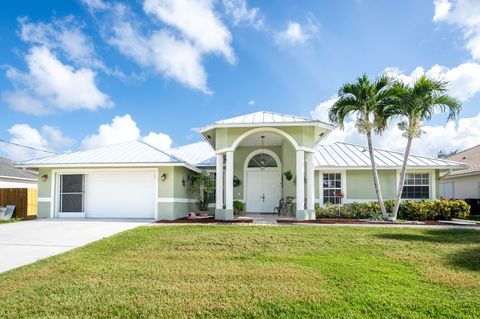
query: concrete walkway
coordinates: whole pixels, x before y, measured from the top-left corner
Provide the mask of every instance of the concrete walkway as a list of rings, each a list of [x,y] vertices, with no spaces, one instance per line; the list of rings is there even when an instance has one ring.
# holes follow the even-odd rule
[[[252,218],[252,224],[255,225],[278,225],[277,221],[278,215],[276,214],[247,214],[246,217],[251,218]]]
[[[126,230],[135,228],[139,226],[149,224],[150,220],[90,220],[84,219],[74,220],[45,219],[41,220],[35,220],[0,224],[0,272],[2,272],[28,264],[87,244],[118,233]]]

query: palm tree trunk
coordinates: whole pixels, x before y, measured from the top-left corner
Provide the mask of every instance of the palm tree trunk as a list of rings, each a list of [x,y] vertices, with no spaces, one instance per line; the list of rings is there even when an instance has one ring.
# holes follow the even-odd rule
[[[371,162],[372,169],[375,189],[378,201],[381,211],[382,217],[387,220],[387,215],[382,196],[381,191],[378,174],[375,162],[372,143],[372,139],[371,132],[368,132],[367,135],[368,145]]]
[[[401,201],[401,197],[403,190],[405,178],[408,159],[413,139],[412,137],[408,137],[407,144],[401,171],[400,178],[398,186],[396,199],[394,208],[393,209],[392,219],[395,220],[397,219],[397,215],[399,210],[399,208]]]

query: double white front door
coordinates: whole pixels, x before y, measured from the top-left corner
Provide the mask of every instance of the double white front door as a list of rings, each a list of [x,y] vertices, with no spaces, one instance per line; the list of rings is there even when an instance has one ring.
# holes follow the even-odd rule
[[[281,195],[281,183],[279,169],[270,170],[266,168],[264,169],[247,170],[246,201],[246,211],[252,213],[270,213],[274,211],[274,208],[278,206]]]

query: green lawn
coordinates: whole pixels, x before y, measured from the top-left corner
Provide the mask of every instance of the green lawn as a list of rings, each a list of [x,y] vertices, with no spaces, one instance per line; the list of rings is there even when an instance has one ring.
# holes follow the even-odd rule
[[[182,226],[141,227],[89,245],[85,247],[0,275],[0,318],[88,317],[103,318],[200,317],[367,318],[480,318],[480,231],[382,228],[322,227]]]

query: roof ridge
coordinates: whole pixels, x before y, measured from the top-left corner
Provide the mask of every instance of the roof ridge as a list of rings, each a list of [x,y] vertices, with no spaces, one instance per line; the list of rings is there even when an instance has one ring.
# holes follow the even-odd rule
[[[174,159],[180,162],[181,162],[185,163],[190,164],[174,155],[158,148],[146,142],[139,139],[137,141],[146,145],[150,147],[163,154],[173,158]]]

